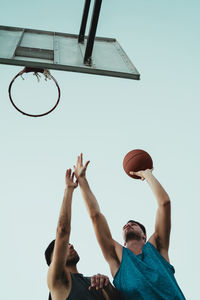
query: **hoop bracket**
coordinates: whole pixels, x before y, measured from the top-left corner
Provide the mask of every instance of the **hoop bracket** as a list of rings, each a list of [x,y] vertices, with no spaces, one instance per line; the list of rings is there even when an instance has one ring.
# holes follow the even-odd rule
[[[90,66],[92,65],[92,55],[95,38],[98,22],[101,8],[102,0],[95,0],[92,18],[90,26],[89,34],[87,38],[87,43],[84,58],[84,64]],[[82,20],[79,35],[78,42],[80,43],[84,43],[84,39],[86,26],[87,22],[90,5],[91,0],[85,0],[85,4],[83,12]]]

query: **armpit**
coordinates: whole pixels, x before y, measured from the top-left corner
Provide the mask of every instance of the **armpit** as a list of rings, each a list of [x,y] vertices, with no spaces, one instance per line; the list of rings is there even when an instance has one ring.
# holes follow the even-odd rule
[[[69,280],[65,271],[64,270],[61,274],[60,280],[64,286],[68,287],[69,285]]]

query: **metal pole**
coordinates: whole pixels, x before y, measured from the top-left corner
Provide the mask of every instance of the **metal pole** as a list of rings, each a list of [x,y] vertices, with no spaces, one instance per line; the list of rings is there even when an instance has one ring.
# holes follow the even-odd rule
[[[84,43],[85,32],[88,16],[91,0],[85,0],[85,4],[83,12],[82,20],[79,34],[78,43]]]
[[[95,0],[95,2],[94,6],[92,19],[91,23],[90,30],[88,37],[87,43],[84,60],[84,64],[92,66],[92,54],[94,43],[96,32],[99,17],[102,1],[103,0]]]

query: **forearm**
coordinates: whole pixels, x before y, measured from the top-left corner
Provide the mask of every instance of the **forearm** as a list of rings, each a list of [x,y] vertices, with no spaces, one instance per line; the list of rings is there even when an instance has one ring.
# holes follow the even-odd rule
[[[87,179],[84,177],[80,178],[79,179],[79,184],[81,191],[82,194],[88,211],[91,218],[93,217],[100,212],[100,208],[96,199],[89,186]]]
[[[150,186],[158,202],[158,205],[164,205],[170,202],[170,200],[169,196],[157,179],[155,178],[151,172],[149,172],[145,174],[145,178],[146,180]]]
[[[115,288],[113,287],[111,283],[109,283],[109,285],[105,287],[104,288],[105,291],[107,295],[107,299],[113,300],[112,299],[118,300],[122,299],[120,298],[120,294],[119,291]]]
[[[58,223],[57,230],[61,231],[63,233],[70,232],[71,218],[71,210],[72,198],[74,189],[72,188],[66,187],[64,194],[62,205],[60,211]]]

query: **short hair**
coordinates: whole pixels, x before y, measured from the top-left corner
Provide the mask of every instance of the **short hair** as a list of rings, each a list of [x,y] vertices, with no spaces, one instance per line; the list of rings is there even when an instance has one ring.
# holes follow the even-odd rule
[[[143,225],[140,223],[134,220],[130,220],[126,223],[128,224],[129,222],[133,222],[137,224],[138,226],[139,224],[139,226],[142,230],[145,235],[146,235],[146,230],[144,226],[145,225]]]
[[[45,257],[48,267],[51,263],[51,257],[54,249],[55,243],[55,238],[48,246],[46,250],[45,251]]]

